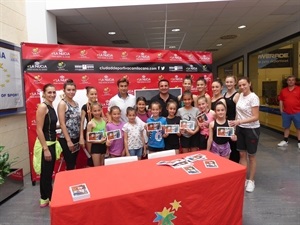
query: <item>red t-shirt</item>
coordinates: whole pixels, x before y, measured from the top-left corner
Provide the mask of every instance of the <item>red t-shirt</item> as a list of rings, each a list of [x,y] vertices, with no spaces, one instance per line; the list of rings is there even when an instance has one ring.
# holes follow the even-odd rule
[[[283,111],[288,114],[293,114],[300,113],[300,88],[299,86],[295,86],[293,90],[290,91],[287,87],[281,90],[279,97],[279,100],[282,101],[283,105]]]

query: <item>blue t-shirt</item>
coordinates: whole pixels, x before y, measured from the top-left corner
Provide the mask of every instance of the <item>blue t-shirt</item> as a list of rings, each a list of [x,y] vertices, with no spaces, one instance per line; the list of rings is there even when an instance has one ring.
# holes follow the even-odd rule
[[[163,135],[163,130],[156,130],[154,131],[150,131],[149,133],[148,146],[149,146],[153,148],[162,148],[162,150],[165,146]],[[164,117],[160,117],[157,119],[153,119],[155,118],[151,117],[147,119],[147,123],[158,122],[160,122],[162,126],[166,125],[167,123],[166,118]]]

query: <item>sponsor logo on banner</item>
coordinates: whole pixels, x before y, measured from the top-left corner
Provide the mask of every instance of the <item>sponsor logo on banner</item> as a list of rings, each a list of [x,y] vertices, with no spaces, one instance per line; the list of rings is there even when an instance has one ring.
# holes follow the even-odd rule
[[[164,59],[163,58],[163,53],[158,53],[157,55],[157,59],[160,60]]]
[[[170,82],[173,83],[182,83],[183,82],[183,78],[182,78],[177,75],[174,76],[174,77],[170,79]]]
[[[103,108],[108,108],[109,102],[109,100],[105,100],[104,105],[103,103]]]
[[[62,49],[58,49],[58,50],[51,53],[51,56],[55,58],[70,58],[70,52],[65,51]]]
[[[27,65],[27,70],[30,71],[47,71],[47,65],[41,64],[41,63],[37,61],[32,64],[30,65]]]
[[[172,72],[176,72],[183,71],[183,66],[169,66],[169,71]]]
[[[138,55],[136,55],[136,60],[150,60],[150,56],[145,54],[145,53],[142,52]]]
[[[40,98],[40,93],[43,91],[40,89],[38,89],[34,92],[30,92],[29,94],[29,98]]]
[[[205,55],[201,55],[200,54],[199,59],[202,63],[210,64],[212,59],[211,58],[210,56]]]
[[[41,50],[38,48],[33,48],[31,51],[32,55],[36,57],[40,56]]]
[[[170,61],[182,61],[182,57],[177,55],[178,54],[172,54],[174,55],[170,56]]]
[[[34,83],[36,84],[41,82],[42,78],[40,75],[35,75],[34,78]]]
[[[159,80],[165,79],[163,75],[159,75],[158,77],[158,81]]]
[[[103,87],[103,94],[106,95],[110,95],[110,88],[109,87],[105,87],[104,89]]]
[[[60,71],[66,71],[68,70],[64,67],[66,67],[66,63],[64,62],[59,62],[57,65],[57,70]]]
[[[75,71],[94,71],[94,64],[83,64],[79,65],[75,65],[74,67]]]
[[[81,50],[80,53],[80,58],[89,58],[87,57],[88,53],[86,50]]]
[[[19,62],[19,58],[17,54],[13,53],[10,53],[10,61],[15,62]]]
[[[98,53],[97,56],[98,59],[114,59],[114,58],[113,54],[109,53],[106,51],[102,51],[102,53]]]
[[[57,78],[53,79],[53,83],[56,84],[62,84],[66,82],[67,80],[67,78],[63,75],[61,75]]]
[[[164,66],[158,66],[158,68],[156,69],[163,71],[167,68]]]
[[[81,78],[81,83],[84,84],[88,84],[89,82],[88,83],[89,77],[87,75],[83,75]]]
[[[134,90],[128,90],[128,94],[130,94],[134,95]]]
[[[151,83],[151,78],[147,77],[146,75],[142,75],[142,77],[138,78],[137,79],[137,83]]]
[[[128,55],[129,54],[125,51],[124,50],[121,54],[121,58],[123,59],[127,59]]]
[[[115,83],[115,79],[111,77],[107,76],[109,75],[104,75],[104,77],[103,78],[99,78],[98,81],[99,84],[114,84]]]
[[[195,60],[196,59],[193,54],[189,54],[188,57],[189,60]]]
[[[209,70],[207,66],[208,65],[202,65],[202,68],[203,72],[208,72]]]
[[[190,65],[190,66],[186,68],[186,72],[198,72],[198,68],[193,66],[194,65]]]

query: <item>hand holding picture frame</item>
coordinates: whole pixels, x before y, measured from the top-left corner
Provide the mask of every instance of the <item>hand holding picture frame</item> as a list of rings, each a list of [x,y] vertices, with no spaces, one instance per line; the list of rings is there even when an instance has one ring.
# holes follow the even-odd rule
[[[98,131],[100,132],[88,132],[87,135],[87,141],[90,142],[101,142],[101,139],[105,137],[105,135],[103,131]]]
[[[175,134],[179,133],[179,125],[177,124],[169,124],[171,125],[166,125],[164,126],[165,130],[165,133],[171,134]]]
[[[120,129],[115,130],[107,131],[106,136],[107,134],[107,140],[116,140],[122,138],[122,134]]]
[[[217,137],[232,137],[230,136],[234,135],[234,128],[232,127],[217,127]]]
[[[151,123],[147,123],[147,124],[146,128],[147,126],[147,131],[151,131],[162,130],[162,126],[161,122],[149,122]]]

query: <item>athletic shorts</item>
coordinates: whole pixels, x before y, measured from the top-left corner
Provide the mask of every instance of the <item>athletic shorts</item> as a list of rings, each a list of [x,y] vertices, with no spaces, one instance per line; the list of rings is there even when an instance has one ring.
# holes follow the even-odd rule
[[[199,145],[199,149],[202,150],[207,150],[207,143],[208,137],[209,136],[205,135],[200,134]]]
[[[188,138],[182,135],[180,138],[181,147],[184,148],[192,148],[199,147],[200,133],[201,132],[198,132],[196,133],[190,137]]]
[[[91,154],[106,154],[106,144],[94,144],[94,142],[91,146]]]
[[[260,128],[244,128],[237,126],[236,130],[237,140],[237,151],[248,151],[246,152],[250,155],[255,155],[257,151],[258,144],[260,132]]]
[[[219,155],[223,157],[228,157],[230,155],[231,151],[229,142],[228,142],[224,144],[218,144],[213,141],[212,144],[211,149],[210,151],[215,154]]]

